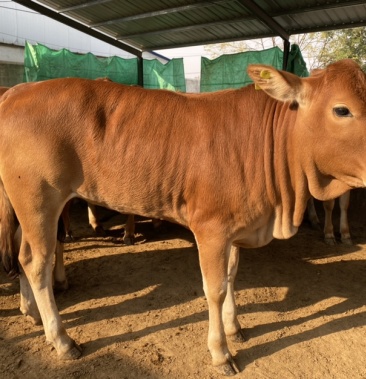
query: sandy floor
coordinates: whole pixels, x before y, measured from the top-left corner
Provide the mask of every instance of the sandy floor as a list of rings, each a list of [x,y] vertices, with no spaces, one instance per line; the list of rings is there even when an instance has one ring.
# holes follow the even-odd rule
[[[19,284],[8,280],[2,272],[0,276],[0,377],[4,379],[13,378],[114,378],[143,379],[188,378],[209,379],[220,378],[211,366],[206,344],[208,323],[207,305],[203,293],[196,246],[190,232],[175,225],[167,224],[164,232],[156,235],[149,221],[139,220],[137,224],[137,243],[133,246],[126,246],[109,238],[96,237],[86,221],[86,209],[80,203],[73,208],[72,225],[77,241],[66,244],[65,261],[70,287],[68,291],[57,293],[56,300],[68,332],[83,348],[83,356],[77,361],[65,362],[59,361],[54,350],[46,344],[42,327],[33,327],[19,311]],[[354,246],[324,245],[321,232],[313,230],[305,223],[295,237],[286,241],[274,241],[266,247],[253,250],[242,250],[236,285],[239,319],[247,337],[246,343],[230,343],[230,347],[242,372],[236,378],[307,379],[350,379],[366,378],[366,230],[363,216],[357,208],[357,217],[350,216]],[[120,215],[108,213],[104,222],[109,235],[119,236],[125,219]]]

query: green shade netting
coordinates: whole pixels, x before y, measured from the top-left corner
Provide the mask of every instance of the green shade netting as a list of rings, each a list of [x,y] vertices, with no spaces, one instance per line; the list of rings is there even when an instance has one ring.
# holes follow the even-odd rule
[[[138,85],[138,58],[126,59],[118,57],[99,58],[92,54],[75,54],[66,49],[52,50],[41,44],[32,45],[27,42],[25,47],[24,70],[24,81],[37,81],[55,78],[70,77],[80,77],[92,79],[107,77],[116,82],[131,85]],[[246,67],[252,63],[258,63],[269,64],[281,70],[283,63],[283,52],[277,47],[261,51],[253,51],[227,55],[223,55],[213,60],[201,57],[201,92],[209,92],[229,88],[240,88],[252,82],[247,74]],[[184,92],[186,91],[183,58],[173,59],[164,65],[158,59],[150,60],[143,60],[144,88],[161,88]],[[287,70],[301,76],[308,76],[308,72],[299,47],[294,44],[291,48],[288,61]]]
[[[298,45],[294,44],[293,44],[290,51],[287,64],[287,71],[291,72],[301,77],[305,77],[309,76],[309,73],[307,69],[306,64],[303,58],[302,54]]]
[[[126,59],[118,57],[99,58],[90,53],[86,54],[75,54],[66,49],[56,50],[52,50],[41,44],[32,45],[27,42],[25,47],[24,68],[24,81],[29,82],[56,78],[73,77],[78,77],[92,79],[107,77],[115,82],[131,85],[138,85],[138,58]],[[186,92],[183,58],[178,59],[174,59],[163,65],[158,59],[150,60],[143,60],[144,74],[144,87],[149,88],[162,88]]]
[[[184,69],[183,58],[176,58],[171,60],[167,63],[163,64],[156,59],[152,60],[143,60],[144,84],[144,88],[156,88],[167,89],[177,91],[186,92],[186,88],[185,75]]]
[[[33,81],[38,81],[55,78],[76,77],[92,79],[107,77],[115,82],[133,85],[138,84],[137,78],[138,78],[137,72],[138,64],[137,58],[129,59],[125,59],[117,57],[99,58],[90,53],[84,54],[75,54],[66,49],[57,50],[52,50],[41,44],[32,45],[27,42],[25,47],[24,68],[24,81],[28,82]]]
[[[223,55],[213,60],[203,57],[201,59],[201,83],[200,88],[201,92],[209,92],[231,88],[240,88],[253,82],[248,75],[246,69],[249,64],[265,64],[270,65],[278,69],[282,69],[283,65],[283,51],[277,47],[272,48],[260,51],[252,51],[227,55]],[[292,45],[288,61],[288,71],[292,72],[300,76],[308,76],[305,63],[302,57],[299,47],[296,45]]]

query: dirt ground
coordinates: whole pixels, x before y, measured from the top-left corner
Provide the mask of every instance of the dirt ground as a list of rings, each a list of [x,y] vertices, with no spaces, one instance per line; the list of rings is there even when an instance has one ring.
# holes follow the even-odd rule
[[[165,224],[166,230],[156,234],[148,220],[139,219],[137,223],[137,240],[134,246],[123,245],[118,237],[123,229],[124,217],[114,213],[103,211],[104,225],[108,232],[108,237],[97,237],[88,225],[85,204],[78,203],[72,209],[72,225],[76,241],[66,244],[65,259],[70,289],[56,294],[56,300],[64,323],[69,333],[83,348],[83,356],[75,361],[61,362],[52,348],[46,344],[42,327],[32,325],[19,311],[19,282],[6,279],[5,273],[0,273],[0,378],[54,379],[59,378],[173,379],[184,378],[215,379],[220,377],[211,366],[206,344],[208,323],[207,305],[203,292],[196,245],[190,232],[176,225]],[[348,379],[366,378],[366,229],[364,209],[352,199],[350,214],[353,246],[336,245],[328,247],[322,240],[322,234],[305,223],[294,238],[284,241],[274,241],[264,248],[241,251],[241,259],[236,283],[239,318],[248,340],[244,343],[230,343],[230,348],[242,372],[236,378],[264,378],[277,379],[297,378],[325,379],[329,378]],[[366,193],[361,193],[363,205]]]

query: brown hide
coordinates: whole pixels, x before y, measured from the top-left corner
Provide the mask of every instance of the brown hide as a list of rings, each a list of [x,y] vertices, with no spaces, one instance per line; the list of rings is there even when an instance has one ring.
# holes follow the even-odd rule
[[[255,90],[252,85],[242,89],[195,95],[125,86],[106,81],[63,79],[18,85],[2,96],[0,106],[0,175],[3,185],[23,229],[22,244],[19,259],[34,292],[47,337],[62,357],[73,358],[81,353],[63,329],[55,308],[49,276],[51,257],[55,249],[57,220],[66,201],[75,196],[122,212],[175,221],[191,229],[197,241],[204,286],[209,305],[209,348],[215,366],[222,367],[224,372],[237,371],[228,351],[224,334],[235,334],[240,333],[235,311],[230,308],[231,322],[222,319],[222,308],[233,306],[230,300],[238,257],[235,248],[230,252],[230,246],[256,247],[266,244],[273,238],[289,238],[295,233],[302,219],[310,193],[321,200],[332,199],[352,188],[366,186],[366,76],[353,61],[341,61],[305,80],[260,64],[250,66],[248,72],[261,90]]]
[[[136,213],[151,217],[168,218],[189,227],[220,215],[223,224],[232,224],[239,228],[249,228],[265,215],[269,216],[276,210],[279,219],[276,237],[293,235],[293,229],[301,222],[308,179],[317,198],[334,198],[349,188],[330,177],[343,175],[347,185],[359,186],[364,183],[348,179],[344,171],[349,170],[347,162],[361,151],[347,154],[347,159],[329,158],[325,145],[333,152],[335,147],[325,135],[329,131],[318,120],[316,113],[323,113],[328,97],[322,99],[317,92],[312,95],[315,99],[305,112],[289,110],[288,105],[276,102],[261,91],[256,91],[250,86],[240,90],[198,95],[189,95],[124,86],[108,82],[76,79],[63,79],[18,86],[5,102],[0,117],[7,117],[5,128],[0,133],[9,133],[9,141],[2,147],[18,157],[18,180],[14,183],[17,187],[28,184],[21,157],[36,157],[26,167],[39,173],[39,179],[49,184],[49,191],[56,190],[63,203],[67,197],[76,195],[126,213]],[[344,142],[350,146],[359,145],[359,134],[352,131],[352,138]],[[31,116],[31,120],[21,129],[13,127],[22,118]],[[332,82],[322,91],[332,91]],[[335,171],[319,175],[329,168]],[[301,124],[295,122],[298,112]],[[298,210],[294,216],[295,204]],[[321,159],[313,161],[318,155]]]
[[[28,179],[48,182],[47,196],[59,196],[62,203],[73,194],[125,213],[132,213],[173,220],[191,228],[210,220],[215,223],[218,214],[225,228],[232,224],[238,228],[258,227],[267,222],[282,197],[281,188],[287,193],[289,185],[289,174],[282,166],[287,164],[285,141],[287,136],[268,122],[274,109],[286,121],[294,116],[295,112],[286,112],[287,105],[277,104],[262,92],[255,91],[250,87],[242,90],[192,96],[164,91],[151,91],[109,83],[74,79],[66,79],[19,86],[16,90],[17,94],[8,98],[3,112],[8,119],[4,132],[14,145],[1,146],[5,155],[14,154],[17,158],[13,165],[13,185],[18,188],[31,185]],[[23,128],[15,127],[21,117],[28,117],[32,113],[32,121]],[[280,216],[286,218],[283,235],[293,234],[288,215],[284,216]],[[291,201],[284,199],[287,214],[294,206],[294,192]],[[279,159],[273,162],[273,149],[278,150]],[[22,158],[37,157],[24,165]],[[61,203],[51,212],[59,215]],[[257,104],[259,111],[253,113],[253,103]],[[278,141],[275,145],[273,138],[277,134]]]
[[[10,87],[1,87],[0,85],[0,96],[4,94]]]
[[[0,213],[3,215],[0,224],[0,234],[3,236],[0,240],[0,248],[1,258],[2,264],[8,274],[12,278],[17,277],[19,272],[18,267],[18,253],[14,247],[13,238],[16,229],[14,213],[10,206],[9,208],[8,200],[7,196],[5,192],[3,192],[0,202]],[[0,87],[0,96],[1,96],[11,87]],[[7,233],[10,228],[11,232]]]

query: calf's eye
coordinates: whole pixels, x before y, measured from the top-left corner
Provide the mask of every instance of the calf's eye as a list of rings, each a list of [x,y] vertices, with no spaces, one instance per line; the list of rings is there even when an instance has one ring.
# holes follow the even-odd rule
[[[339,117],[352,117],[352,114],[347,107],[334,107],[333,110],[334,114]]]

